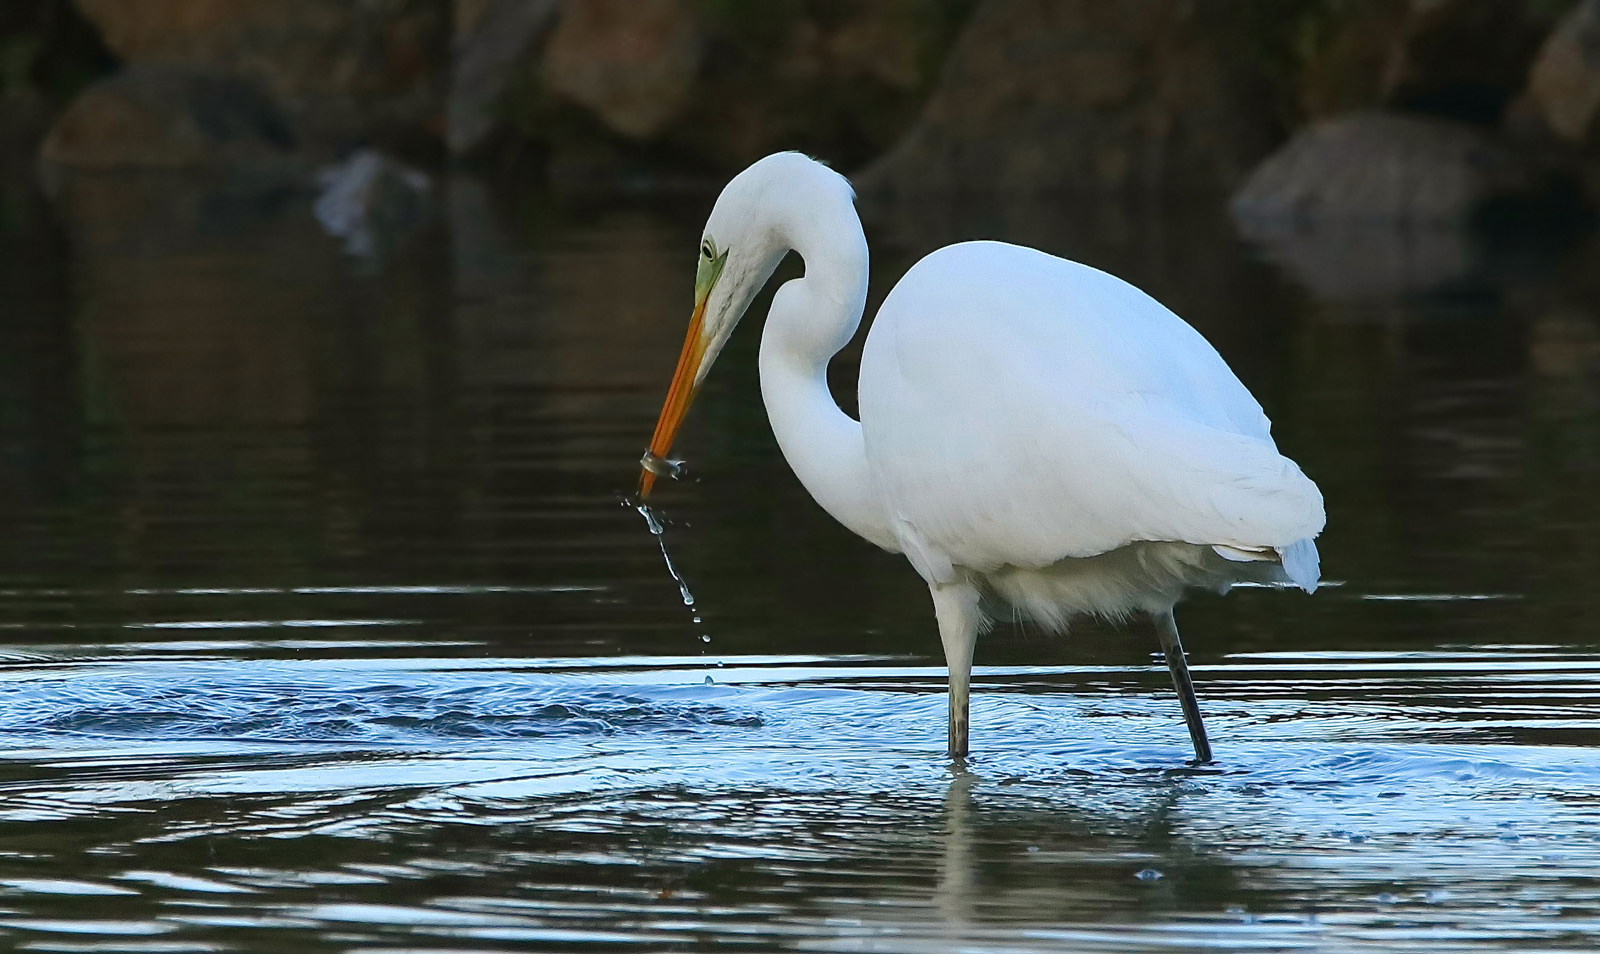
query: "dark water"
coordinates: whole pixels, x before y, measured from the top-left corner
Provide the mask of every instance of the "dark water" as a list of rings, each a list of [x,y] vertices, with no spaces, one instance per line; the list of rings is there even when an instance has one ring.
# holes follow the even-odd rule
[[[33,951],[500,951],[504,950],[1145,951],[1590,950],[1600,939],[1600,592],[1600,348],[1593,247],[1587,240],[1380,233],[1276,235],[1263,255],[1210,212],[1061,202],[867,209],[879,297],[918,254],[958,237],[1009,237],[1128,276],[1201,327],[1255,391],[1329,501],[1324,590],[1313,597],[1259,589],[1195,599],[1180,611],[1220,762],[1197,770],[1150,633],[1085,626],[1064,640],[1002,629],[979,646],[971,763],[944,759],[943,672],[926,593],[905,563],[854,540],[807,500],[767,433],[754,371],[757,320],[736,338],[698,402],[682,443],[695,477],[659,494],[671,554],[698,601],[687,608],[641,518],[624,503],[681,339],[706,196],[654,202],[554,200],[452,182],[436,218],[379,261],[353,260],[315,227],[307,196],[91,180],[53,206],[10,194],[0,212],[0,947]],[[854,362],[840,361],[836,384],[848,402]]]

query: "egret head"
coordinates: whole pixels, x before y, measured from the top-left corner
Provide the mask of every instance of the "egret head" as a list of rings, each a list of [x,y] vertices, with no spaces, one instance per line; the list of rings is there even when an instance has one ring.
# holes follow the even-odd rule
[[[848,203],[852,195],[847,181],[827,167],[799,153],[774,154],[760,160],[733,178],[719,195],[701,237],[694,292],[694,305],[684,345],[646,456],[639,491],[641,498],[648,496],[657,474],[670,468],[664,461],[696,391],[751,302],[793,244],[790,234],[798,217],[802,220],[820,188],[827,194],[842,193]]]

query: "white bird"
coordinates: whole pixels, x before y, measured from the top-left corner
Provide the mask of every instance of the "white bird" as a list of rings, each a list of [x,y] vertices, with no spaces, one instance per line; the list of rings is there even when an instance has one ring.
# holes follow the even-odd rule
[[[869,254],[848,181],[825,165],[794,152],[764,157],[733,178],[717,198],[702,237],[691,325],[644,463],[639,497],[647,497],[697,389],[752,299],[791,249],[804,259],[804,276],[782,284],[773,298],[759,349],[760,390],[783,456],[814,499],[846,528],[882,548],[904,554],[929,586],[949,674],[948,753],[959,758],[968,752],[968,695],[975,642],[993,609],[1005,609],[1057,630],[1082,613],[1119,621],[1139,611],[1153,617],[1200,763],[1212,759],[1172,610],[1190,585],[1223,589],[1241,580],[1291,582],[1311,593],[1320,573],[1314,539],[1325,523],[1321,493],[1294,462],[1277,452],[1264,411],[1211,345],[1187,323],[1139,289],[1099,269],[995,240],[944,246],[915,263],[884,300],[865,343],[859,374],[859,423],[836,406],[825,379],[828,362],[853,337],[864,314]]]

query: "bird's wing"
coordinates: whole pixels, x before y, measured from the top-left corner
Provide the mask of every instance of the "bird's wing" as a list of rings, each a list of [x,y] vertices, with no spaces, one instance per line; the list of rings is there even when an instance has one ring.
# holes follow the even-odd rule
[[[1133,286],[1093,269],[1027,249],[995,243],[969,243],[937,251],[908,272],[879,312],[862,358],[860,404],[869,467],[908,555],[983,570],[1003,565],[1043,566],[1065,557],[1096,555],[1142,539],[1247,548],[1282,548],[1316,535],[1324,522],[1320,492],[1293,462],[1278,453],[1260,407],[1209,344],[1186,323]]]

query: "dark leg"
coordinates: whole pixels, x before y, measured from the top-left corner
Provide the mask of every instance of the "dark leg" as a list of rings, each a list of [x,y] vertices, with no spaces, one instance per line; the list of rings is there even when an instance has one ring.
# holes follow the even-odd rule
[[[1154,619],[1164,655],[1174,682],[1191,737],[1197,762],[1203,764],[1212,762],[1212,755],[1196,696],[1172,611],[1155,615]]]
[[[969,686],[973,655],[981,617],[978,611],[978,591],[966,582],[930,586],[941,638],[947,661],[949,685],[948,728],[947,736],[949,757],[957,759],[964,758],[968,753]]]

